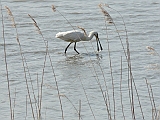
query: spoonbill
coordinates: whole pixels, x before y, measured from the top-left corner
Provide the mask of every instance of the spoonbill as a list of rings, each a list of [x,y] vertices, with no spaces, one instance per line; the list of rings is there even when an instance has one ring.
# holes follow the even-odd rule
[[[67,42],[70,42],[68,45],[65,49],[65,54],[66,54],[68,47],[73,43],[75,43],[74,45],[74,49],[79,55],[79,53],[76,49],[76,44],[77,42],[84,41],[90,41],[93,37],[94,36],[96,37],[97,45],[97,51],[99,51],[99,46],[100,44],[100,49],[103,50],[101,44],[99,40],[98,33],[94,31],[91,31],[87,37],[86,33],[84,33],[80,31],[76,30],[72,30],[72,31],[61,32],[57,33],[55,37],[63,40]]]

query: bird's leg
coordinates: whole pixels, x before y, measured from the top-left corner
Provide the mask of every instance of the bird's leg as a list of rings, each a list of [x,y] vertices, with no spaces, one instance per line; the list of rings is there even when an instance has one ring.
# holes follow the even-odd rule
[[[65,55],[68,48],[72,43],[71,41],[69,44],[65,49]]]
[[[80,53],[76,50],[76,43],[75,41],[74,49],[78,54]]]

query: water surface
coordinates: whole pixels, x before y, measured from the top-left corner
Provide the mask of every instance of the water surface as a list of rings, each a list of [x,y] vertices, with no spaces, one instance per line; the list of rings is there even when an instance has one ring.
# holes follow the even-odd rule
[[[155,102],[157,106],[160,105],[159,90],[160,92],[159,75],[159,61],[160,59],[158,55],[151,54],[151,52],[146,49],[146,46],[152,46],[160,55],[160,39],[159,35],[160,31],[160,1],[155,0],[149,1],[145,0],[139,1],[129,1],[127,2],[123,0],[111,1],[81,1],[79,0],[75,1],[71,0],[55,1],[48,0],[44,1],[40,0],[33,1],[29,0],[2,0],[1,2],[3,11],[4,27],[6,45],[7,61],[10,85],[11,95],[15,118],[16,120],[29,119],[33,119],[30,106],[29,100],[27,97],[27,109],[26,106],[26,96],[28,96],[23,65],[19,47],[16,40],[16,30],[12,27],[12,23],[9,18],[4,6],[8,6],[11,10],[14,16],[21,45],[22,51],[30,73],[30,78],[27,71],[27,78],[29,82],[29,86],[31,97],[34,102],[34,97],[32,87],[30,80],[31,79],[33,86],[36,99],[38,99],[38,95],[37,78],[40,85],[43,73],[44,73],[42,109],[42,119],[62,119],[59,101],[57,93],[55,79],[57,80],[58,85],[62,101],[64,115],[64,119],[71,120],[79,119],[77,113],[72,104],[79,110],[79,102],[81,99],[81,114],[83,119],[91,120],[94,119],[87,101],[88,99],[96,119],[108,119],[108,114],[104,102],[98,81],[101,83],[104,94],[106,91],[106,85],[108,90],[110,98],[111,112],[113,119],[114,109],[112,81],[110,72],[110,68],[106,30],[105,23],[103,15],[98,7],[98,4],[103,2],[108,4],[113,8],[120,12],[124,19],[128,34],[129,39],[132,65],[132,70],[136,86],[138,91],[144,114],[146,120],[150,120],[152,116],[152,108],[145,81],[145,77],[153,88]],[[123,119],[120,98],[121,57],[122,55],[123,62],[122,91],[124,108],[124,112],[126,119],[131,119],[130,104],[128,93],[127,72],[127,66],[124,53],[117,33],[115,27],[111,24],[107,24],[113,75],[114,85],[116,112],[115,110],[116,119]],[[81,42],[77,44],[77,49],[81,54],[77,55],[73,48],[73,44],[68,50],[66,55],[64,54],[64,50],[68,43],[55,38],[56,32],[71,30],[73,29],[67,21],[57,12],[53,12],[51,8],[53,4],[56,6],[57,10],[61,12],[74,27],[79,26],[84,27],[87,32],[89,32],[93,30],[98,32],[104,50],[98,53],[96,51],[96,43],[94,38],[91,42]],[[0,71],[1,86],[0,89],[0,109],[0,119],[10,119],[10,114],[5,64],[4,60],[3,39],[0,40],[0,57],[1,55],[0,64],[1,64]],[[120,16],[116,11],[105,7],[113,19],[121,36],[121,37],[126,49],[124,25]],[[53,73],[49,57],[47,55],[44,72],[43,71],[46,52],[46,48],[43,39],[34,26],[32,21],[28,16],[29,13],[36,21],[44,37],[48,42],[49,53],[54,71]],[[136,94],[134,89],[135,103],[135,111],[137,120],[141,120],[142,119]],[[33,104],[34,110],[36,115],[36,108],[34,103]],[[15,101],[15,108],[14,105],[14,99]],[[2,29],[2,23],[0,26]]]

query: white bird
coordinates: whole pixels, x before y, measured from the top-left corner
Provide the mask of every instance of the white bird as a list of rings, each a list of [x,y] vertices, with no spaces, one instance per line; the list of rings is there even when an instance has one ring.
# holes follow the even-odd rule
[[[57,33],[55,37],[58,38],[59,38],[67,42],[71,42],[69,44],[65,49],[65,55],[66,53],[66,52],[69,46],[73,43],[75,43],[74,45],[74,49],[79,55],[79,53],[76,49],[76,43],[81,41],[90,41],[93,37],[94,35],[96,38],[97,42],[97,49],[99,52],[99,47],[100,44],[100,48],[102,51],[102,47],[98,37],[98,33],[93,31],[90,32],[88,36],[84,33],[77,30],[71,30],[73,31],[61,32]],[[98,42],[99,44],[98,46]]]

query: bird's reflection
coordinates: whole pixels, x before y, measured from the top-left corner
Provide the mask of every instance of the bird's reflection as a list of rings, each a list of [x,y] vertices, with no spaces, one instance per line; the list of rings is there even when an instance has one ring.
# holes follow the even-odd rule
[[[100,54],[96,54],[97,60],[101,60],[102,59],[102,55]]]
[[[70,55],[66,55],[65,53],[65,58],[66,56],[65,60],[67,63],[72,64],[82,64],[80,65],[85,64],[91,62],[98,62],[102,59],[102,55],[98,53],[81,53],[83,54]]]
[[[66,56],[65,60],[67,63],[74,64],[82,63],[83,56],[79,55],[81,54],[77,54],[75,55],[70,55],[72,56],[68,55],[64,55]]]
[[[80,54],[72,55],[70,54],[64,55],[63,63],[62,61],[61,64],[58,64],[60,69],[59,73],[61,73],[61,79],[67,81],[69,86],[72,86],[73,82],[75,82],[80,79],[77,79],[78,76],[89,76],[93,74],[91,74],[93,69],[91,68],[93,67],[97,69],[99,68],[99,64],[101,64],[102,55],[101,54],[91,53],[82,53]]]

